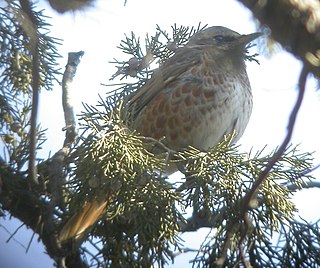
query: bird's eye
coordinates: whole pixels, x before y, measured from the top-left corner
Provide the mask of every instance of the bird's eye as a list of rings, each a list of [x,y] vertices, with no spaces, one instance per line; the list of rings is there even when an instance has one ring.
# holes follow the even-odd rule
[[[225,40],[224,36],[220,35],[216,35],[215,37],[214,35],[214,39],[218,42],[221,42]]]

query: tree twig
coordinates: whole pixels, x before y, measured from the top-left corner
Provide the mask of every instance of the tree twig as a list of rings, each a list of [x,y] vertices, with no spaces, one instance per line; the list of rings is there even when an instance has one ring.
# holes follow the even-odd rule
[[[74,142],[77,135],[76,126],[76,122],[74,114],[73,107],[70,96],[70,90],[69,85],[72,83],[82,56],[85,54],[81,51],[77,52],[68,52],[68,60],[65,71],[63,75],[62,84],[62,101],[64,113],[65,123],[66,137],[64,143],[64,147],[69,146]]]
[[[314,181],[307,181],[309,182],[304,182],[301,186],[294,184],[290,184],[284,186],[288,189],[288,190],[293,192],[301,189],[319,188],[320,188],[320,182]]]
[[[63,129],[66,130],[66,134],[64,142],[63,147],[57,152],[49,159],[45,162],[41,164],[42,170],[43,172],[48,173],[49,181],[49,185],[48,183],[49,190],[52,195],[51,202],[50,200],[52,209],[61,204],[62,200],[62,192],[64,180],[65,159],[69,153],[72,145],[73,145],[77,136],[76,123],[73,107],[71,100],[70,93],[70,85],[73,81],[80,59],[84,55],[84,51],[78,52],[70,52],[68,55],[68,60],[65,71],[63,75],[62,86],[62,103],[64,112],[64,116],[66,127]]]
[[[287,129],[287,133],[285,138],[280,146],[268,163],[263,171],[259,175],[259,176],[253,185],[251,189],[244,198],[243,203],[242,209],[243,209],[242,213],[244,213],[250,209],[250,203],[256,194],[258,190],[264,182],[267,176],[273,167],[283,154],[285,151],[291,139],[293,132],[297,116],[301,106],[303,99],[305,91],[306,82],[309,71],[305,65],[301,72],[299,80],[299,91],[297,100],[290,115],[288,124]]]
[[[3,228],[10,236],[6,241],[7,244],[11,239],[14,240],[15,243],[19,244],[22,248],[26,250],[26,246],[22,244],[19,240],[15,239],[15,237],[14,236],[17,231],[25,225],[23,224],[22,224],[13,232],[15,233],[11,233],[4,225],[0,224],[0,228]]]
[[[187,253],[194,252],[198,252],[200,251],[201,253],[201,250],[197,249],[194,249],[186,247],[185,248],[181,248],[176,252],[173,253],[173,257],[176,257],[182,254]]]
[[[18,227],[16,229],[13,233],[10,234],[10,236],[6,241],[7,244],[13,237],[14,239],[14,237],[20,229],[24,226],[26,225],[24,223],[22,224]]]

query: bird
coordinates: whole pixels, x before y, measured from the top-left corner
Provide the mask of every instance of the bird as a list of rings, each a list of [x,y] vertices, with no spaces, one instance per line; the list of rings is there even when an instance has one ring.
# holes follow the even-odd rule
[[[159,140],[169,149],[175,151],[181,151],[191,146],[200,150],[205,151],[216,146],[227,134],[237,133],[233,137],[232,143],[237,142],[244,132],[251,116],[253,103],[251,86],[247,75],[245,62],[248,44],[260,36],[259,32],[243,35],[222,26],[212,26],[195,33],[183,47],[178,48],[173,56],[169,58],[156,70],[148,81],[134,93],[129,96],[124,107],[128,127],[136,131],[143,136]],[[101,204],[93,204],[99,209],[99,213],[94,209],[95,215],[90,216],[90,205],[86,204],[82,214],[76,216],[70,225],[79,226],[71,231],[67,226],[61,236],[63,240],[79,235],[78,232],[88,228],[98,220],[103,212],[107,202],[101,200]],[[178,168],[168,164],[168,174],[175,172]],[[85,224],[85,218],[89,218],[89,223]],[[84,222],[80,224],[77,220]]]
[[[245,65],[246,50],[247,44],[259,37],[262,33],[254,33],[246,35],[242,35],[225,27],[219,26],[213,26],[195,34],[185,46],[181,48],[157,70],[149,81],[129,98],[127,108],[129,116],[129,126],[144,136],[160,140],[170,149],[179,151],[190,146],[205,151],[213,147],[227,135],[235,132],[233,143],[237,142],[244,132],[249,120],[252,110],[252,92]],[[175,168],[169,167],[167,173],[175,172]]]

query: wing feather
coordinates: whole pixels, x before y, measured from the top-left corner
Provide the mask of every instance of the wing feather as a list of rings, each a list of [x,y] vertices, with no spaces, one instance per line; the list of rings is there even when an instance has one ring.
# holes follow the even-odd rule
[[[201,59],[201,51],[196,49],[191,49],[188,47],[184,47],[179,49],[178,49],[176,53],[163,64],[159,69],[155,71],[150,80],[144,85],[130,96],[126,108],[126,112],[129,116],[129,124],[135,121],[140,112],[142,112],[147,105],[160,93],[167,88],[170,83],[193,66],[200,63]]]

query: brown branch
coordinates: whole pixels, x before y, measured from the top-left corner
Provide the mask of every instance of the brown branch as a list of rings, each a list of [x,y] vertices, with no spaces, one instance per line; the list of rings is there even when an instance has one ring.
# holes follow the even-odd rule
[[[52,219],[47,219],[47,215],[48,207],[45,202],[43,202],[35,195],[29,191],[27,181],[24,176],[8,167],[4,161],[0,158],[0,174],[2,181],[2,190],[0,194],[0,203],[2,204],[2,208],[10,212],[11,215],[19,219],[23,222],[36,233],[38,233],[42,239],[43,243],[47,246],[48,253],[59,251],[59,246],[54,241],[54,229]],[[39,225],[39,219],[41,219],[41,226]]]
[[[81,57],[85,54],[82,50],[78,52],[72,52],[68,53],[68,60],[65,71],[63,75],[62,84],[62,102],[66,127],[64,128],[66,131],[66,137],[64,143],[64,147],[70,147],[75,140],[77,135],[76,126],[76,122],[70,96],[70,90],[69,86],[73,81],[73,79],[76,73],[77,67],[80,62]]]
[[[305,182],[301,185],[291,184],[285,186],[288,190],[293,192],[299,190],[303,189],[316,188],[320,188],[320,182],[314,181],[308,181],[310,182]]]
[[[240,203],[240,212],[237,217],[233,219],[228,229],[222,250],[219,258],[217,259],[216,264],[219,267],[221,267],[225,261],[227,256],[227,251],[229,247],[230,243],[230,238],[234,236],[238,229],[239,224],[243,223],[246,230],[248,230],[248,211],[252,208],[252,204],[257,193],[262,184],[264,183],[269,173],[285,151],[291,139],[295,124],[297,116],[301,106],[303,99],[305,91],[307,77],[309,73],[308,67],[304,66],[302,69],[299,80],[299,84],[298,88],[299,90],[298,97],[289,118],[287,129],[287,133],[285,138],[280,146],[268,163],[263,171],[259,175],[259,176],[248,193],[244,197]],[[239,240],[239,243],[243,243],[247,232],[243,232]]]
[[[2,185],[0,195],[0,202],[3,210],[8,211],[11,215],[25,223],[26,226],[38,234],[46,249],[47,254],[54,260],[56,261],[59,267],[75,268],[80,267],[87,268],[87,264],[82,260],[80,251],[72,249],[70,244],[60,245],[60,244],[57,238],[57,223],[55,215],[51,214],[52,210],[50,205],[46,200],[41,198],[41,195],[30,191],[28,185],[28,180],[20,173],[7,166],[4,160],[0,158],[0,174]]]
[[[237,0],[247,7],[260,22],[263,25],[267,25],[271,30],[271,36],[286,49],[302,61],[305,66],[314,74],[319,77],[320,73],[319,69],[320,63],[320,18],[319,14],[320,8],[320,1],[306,1],[284,0],[267,0],[263,1],[249,0]]]
[[[287,129],[287,133],[285,138],[280,146],[268,163],[264,170],[260,174],[258,178],[244,198],[243,203],[243,214],[250,209],[250,203],[256,194],[258,190],[264,182],[267,176],[273,167],[281,157],[285,151],[291,139],[293,132],[297,116],[301,106],[303,99],[305,91],[306,82],[309,71],[305,65],[301,72],[299,80],[299,92],[297,100],[290,115],[288,124]]]
[[[210,212],[201,210],[202,211],[194,211],[191,217],[188,218],[184,221],[179,221],[178,223],[180,232],[193,232],[199,230],[199,229],[204,227],[211,228],[218,228],[220,224],[222,219],[226,216],[228,209],[227,207],[222,207],[221,209],[213,211]]]
[[[56,206],[61,206],[63,202],[62,189],[65,182],[65,178],[64,171],[66,167],[65,159],[70,152],[71,147],[74,143],[77,136],[76,123],[73,108],[71,101],[70,94],[70,88],[69,86],[72,82],[76,72],[77,67],[80,62],[80,58],[81,58],[85,52],[82,51],[78,52],[70,52],[68,55],[68,62],[66,66],[66,69],[63,75],[62,84],[62,103],[64,112],[64,116],[66,127],[63,129],[66,130],[66,134],[64,142],[63,147],[58,151],[49,159],[42,163],[38,166],[39,172],[41,178],[47,178],[48,182],[47,186],[48,190],[51,195],[51,199],[50,202],[52,210],[54,210]]]
[[[202,251],[198,249],[194,249],[186,247],[184,248],[179,248],[179,250],[173,253],[173,257],[176,257],[182,254],[193,252],[195,253],[202,252]]]

